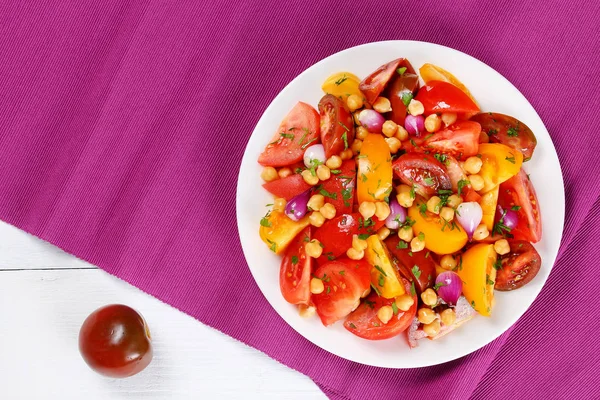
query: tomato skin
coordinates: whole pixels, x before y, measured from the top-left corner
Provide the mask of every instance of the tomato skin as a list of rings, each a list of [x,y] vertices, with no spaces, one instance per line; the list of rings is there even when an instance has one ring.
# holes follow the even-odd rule
[[[322,89],[324,93],[333,95],[340,98],[344,103],[350,95],[357,95],[363,98],[363,95],[359,88],[360,79],[355,75],[349,72],[338,72],[328,77],[322,85]]]
[[[355,261],[347,258],[341,258],[320,266],[315,272],[315,276],[323,281],[325,289],[322,293],[312,296],[312,300],[316,307],[318,315],[325,326],[328,326],[350,314],[360,304],[360,299],[370,288],[370,266],[366,261],[362,260]]]
[[[425,110],[425,115],[436,113],[457,113],[462,115],[467,118],[479,112],[479,107],[464,92],[454,85],[447,82],[439,81],[430,81],[418,91],[416,99],[422,102]]]
[[[393,188],[392,184],[393,176],[390,150],[382,135],[378,134],[368,134],[363,141],[360,152],[361,156],[357,161],[357,172],[358,176],[357,187],[357,196],[359,204],[365,201],[382,201],[391,194]]]
[[[337,214],[347,214],[352,212],[355,193],[356,181],[356,163],[353,159],[343,161],[339,174],[332,174],[330,179],[327,180],[322,183],[322,188],[328,192],[328,193],[335,194],[335,199],[327,196],[325,196],[325,202],[333,205],[336,209]]]
[[[310,225],[309,217],[307,215],[298,221],[294,221],[282,212],[278,211],[273,211],[263,218],[265,218],[267,223],[265,225],[261,224],[259,228],[259,234],[261,239],[271,250],[277,254],[283,253],[287,247],[303,229]]]
[[[524,157],[524,161],[528,161],[532,156],[538,141],[531,129],[524,123],[513,117],[499,113],[486,112],[477,114],[470,119],[481,124],[482,129],[489,137],[490,142],[497,143],[501,143],[520,151]]]
[[[432,156],[427,154],[406,153],[395,160],[392,166],[395,175],[404,183],[410,186],[415,185],[415,191],[420,194],[426,196],[430,196],[436,193],[441,189],[446,190],[450,190],[452,186],[449,176],[443,164]]]
[[[283,178],[274,180],[274,181],[264,183],[262,186],[268,191],[276,197],[280,198],[284,198],[289,201],[292,198],[312,188],[312,186],[306,183],[300,174],[293,174]]]
[[[457,225],[448,227],[438,215],[426,211],[423,215],[420,210],[421,206],[425,204],[424,200],[418,197],[412,206],[408,208],[408,216],[415,221],[412,227],[414,235],[417,236],[422,232],[425,236],[425,247],[429,250],[439,255],[452,254],[463,248],[468,241],[468,237],[464,230]]]
[[[351,144],[354,139],[354,123],[353,118],[343,102],[336,97],[330,94],[326,94],[321,99],[318,105],[320,116],[320,138],[325,150],[325,154],[327,158],[339,154]]]
[[[283,296],[286,301],[292,304],[300,304],[309,305],[310,301],[310,284],[313,260],[312,257],[307,257],[305,251],[305,246],[310,240],[312,236],[312,227],[308,226],[301,232],[296,237],[288,247],[284,255],[280,268],[280,288]]]
[[[535,190],[532,183],[524,170],[522,168],[519,173],[500,185],[498,204],[504,209],[509,209],[514,206],[521,207],[516,211],[518,216],[518,225],[510,232],[514,239],[537,243],[542,237],[542,224],[539,203]]]
[[[478,123],[471,121],[459,121],[447,127],[428,137],[423,143],[423,149],[432,151],[438,153],[448,154],[462,160],[474,155],[478,154],[479,146],[479,136],[481,131],[481,127]]]
[[[419,295],[426,289],[434,286],[436,277],[436,265],[432,255],[427,251],[423,251],[412,253],[410,248],[397,248],[401,240],[396,235],[392,235],[384,241],[389,251],[396,260],[398,269],[403,276],[410,281],[415,283],[415,289]],[[413,271],[414,266],[418,266],[417,277]]]
[[[462,91],[476,104],[476,101],[470,92],[463,83],[459,80],[454,75],[440,67],[432,64],[426,63],[418,70],[421,76],[426,84],[432,81],[444,81],[452,84],[457,87]]]
[[[398,335],[409,327],[416,314],[418,304],[418,300],[416,294],[412,294],[413,300],[413,305],[406,312],[399,310],[388,323],[382,324],[377,315],[377,311],[382,307],[394,303],[396,299],[387,299],[379,296],[373,291],[359,307],[348,316],[344,323],[344,327],[352,333],[362,338],[370,340],[380,340],[392,338]],[[411,293],[411,285],[406,279],[400,278],[407,293]]]
[[[274,167],[287,166],[302,160],[304,152],[303,145],[318,143],[319,137],[319,113],[311,106],[302,102],[298,102],[286,116],[258,159],[259,164],[263,166],[272,166]],[[280,134],[294,135],[292,137],[285,137]]]
[[[463,283],[463,294],[476,311],[483,316],[490,316],[493,307],[494,287],[494,283],[497,271],[494,267],[497,257],[493,244],[478,243],[470,247],[466,252],[462,254],[461,268],[456,271]]]
[[[538,252],[529,242],[520,240],[509,240],[509,244],[511,251],[507,254],[501,256],[501,267],[497,272],[495,283],[495,289],[501,291],[509,291],[520,288],[530,282],[536,276],[540,269],[541,265],[541,258]]]
[[[364,225],[364,218],[358,213],[340,215],[327,221],[315,231],[314,236],[323,246],[323,254],[317,260],[317,265],[322,265],[345,254],[348,249],[352,246],[352,237],[356,234],[375,234],[385,223],[385,221],[379,221],[376,217],[372,217],[366,227]]]
[[[415,94],[419,87],[419,77],[415,74],[411,65],[407,60],[404,66],[408,69],[404,74],[394,74],[388,87],[386,90],[386,95],[391,103],[392,111],[385,114],[386,119],[391,120],[404,127],[405,118],[407,114],[407,108],[402,100],[402,96],[407,93]]]
[[[99,308],[89,315],[82,325],[79,335],[79,350],[86,363],[97,372],[108,377],[122,378],[134,375],[141,371],[149,364],[153,357],[153,352],[148,327],[142,316],[132,308],[121,304],[113,304]]]
[[[396,72],[396,71],[405,60],[404,58],[399,58],[381,66],[359,83],[359,88],[369,103],[373,104],[383,91],[390,80]],[[414,73],[413,69],[412,73]]]

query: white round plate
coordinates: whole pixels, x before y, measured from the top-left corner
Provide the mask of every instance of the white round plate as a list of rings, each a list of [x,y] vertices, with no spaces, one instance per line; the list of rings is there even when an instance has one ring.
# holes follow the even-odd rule
[[[238,229],[244,253],[250,269],[263,294],[281,317],[300,334],[318,346],[338,356],[367,365],[394,368],[410,368],[434,365],[459,358],[485,346],[507,330],[530,307],[546,281],[556,258],[562,234],[565,204],[562,174],[555,148],[543,123],[530,103],[510,82],[490,67],[475,58],[453,49],[430,43],[411,41],[388,41],[365,44],[339,52],[313,65],[298,76],[280,92],[265,111],[255,128],[249,141],[241,164],[236,195]],[[536,135],[538,143],[532,159],[524,165],[536,189],[541,210],[543,225],[543,240],[535,245],[542,258],[542,268],[531,283],[513,292],[496,292],[496,303],[491,318],[478,316],[437,341],[421,340],[418,348],[410,349],[404,334],[388,340],[372,341],[359,338],[345,330],[340,322],[328,327],[323,326],[318,317],[306,319],[300,317],[296,307],[289,304],[282,297],[279,287],[280,256],[275,255],[262,242],[258,234],[260,220],[267,211],[265,205],[272,202],[272,196],[261,187],[261,168],[257,162],[258,157],[287,113],[300,100],[316,107],[323,94],[321,85],[330,74],[343,71],[352,72],[362,79],[381,65],[399,57],[407,58],[416,70],[426,63],[435,64],[451,72],[468,87],[484,111],[492,111],[514,116],[529,126]]]

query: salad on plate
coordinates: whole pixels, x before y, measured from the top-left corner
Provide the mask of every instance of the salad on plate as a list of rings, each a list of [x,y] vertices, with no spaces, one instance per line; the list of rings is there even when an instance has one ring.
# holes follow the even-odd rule
[[[525,123],[507,115],[482,110],[467,88],[451,73],[433,64],[425,64],[416,72],[407,59],[399,58],[383,65],[362,80],[347,70],[333,74],[321,84],[324,94],[316,107],[299,101],[285,117],[257,160],[262,167],[263,188],[275,196],[259,226],[260,238],[271,251],[281,256],[279,279],[283,299],[298,307],[300,315],[310,317],[316,313],[326,327],[340,321],[349,333],[368,340],[389,339],[405,332],[410,346],[415,347],[421,338],[438,339],[478,314],[491,316],[494,306],[494,291],[516,290],[531,281],[540,269],[542,259],[532,244],[541,240],[541,216],[535,190],[522,165],[533,157],[537,139]]]

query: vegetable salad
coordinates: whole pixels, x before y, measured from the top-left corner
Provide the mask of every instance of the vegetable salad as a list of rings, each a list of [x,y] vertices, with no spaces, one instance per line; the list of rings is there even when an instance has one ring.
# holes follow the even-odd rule
[[[542,261],[532,244],[542,239],[541,215],[533,184],[521,166],[533,157],[537,139],[525,123],[510,116],[481,110],[473,95],[454,75],[438,66],[425,64],[416,72],[408,60],[400,58],[381,66],[363,80],[348,71],[333,74],[322,85],[323,95],[316,108],[300,101],[290,110],[259,157],[265,189],[275,197],[266,214],[260,221],[260,237],[272,252],[281,255],[280,286],[285,301],[298,306],[301,315],[309,317],[316,313],[325,326],[341,321],[350,333],[369,340],[387,339],[405,332],[410,346],[416,346],[420,338],[438,339],[478,314],[490,316],[494,309],[494,290],[510,291],[529,283],[538,272]]]

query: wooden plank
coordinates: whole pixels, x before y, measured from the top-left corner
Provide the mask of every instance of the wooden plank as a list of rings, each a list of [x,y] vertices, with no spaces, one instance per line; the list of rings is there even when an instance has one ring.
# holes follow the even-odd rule
[[[2,398],[13,399],[138,399],[239,399],[243,398],[316,400],[326,398],[311,380],[273,360],[262,353],[208,327],[163,303],[98,269],[85,270],[60,270],[6,271],[0,272],[0,381]],[[78,350],[78,334],[81,323],[90,312],[108,303],[123,303],[138,309],[147,320],[152,333],[155,355],[150,367],[136,376],[122,380],[104,378],[90,370],[80,357]],[[25,266],[43,265],[41,259],[31,260],[14,252],[9,263],[0,251],[0,261],[7,266],[18,258]],[[44,251],[38,254],[43,259]]]

